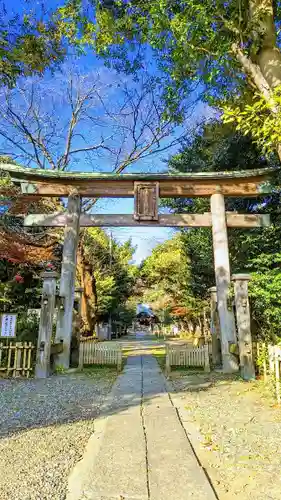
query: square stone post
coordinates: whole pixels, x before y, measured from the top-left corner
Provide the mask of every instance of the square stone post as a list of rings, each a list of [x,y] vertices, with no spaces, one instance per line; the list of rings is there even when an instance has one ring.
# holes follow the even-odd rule
[[[248,294],[248,283],[250,279],[250,274],[235,274],[231,277],[234,284],[235,300],[238,335],[240,362],[241,374],[245,380],[255,379],[255,370],[253,360],[251,329],[251,321]]]
[[[215,272],[217,292],[217,298],[221,337],[221,346],[223,369],[224,373],[230,373],[237,372],[239,368],[237,359],[230,351],[231,344],[237,344],[234,316],[232,309],[229,305],[229,293],[231,280],[230,277],[230,268],[228,242],[226,219],[224,196],[219,191],[211,196],[211,206],[212,228]]]
[[[218,316],[217,305],[217,290],[215,286],[209,289],[210,295],[210,327],[212,338],[212,359],[213,365],[221,365],[222,360],[221,359],[220,336],[219,320]]]
[[[60,286],[60,301],[58,311],[56,337],[57,342],[63,341],[63,351],[55,356],[54,360],[55,366],[61,366],[68,370],[70,362],[70,354],[72,331],[72,324],[74,297],[76,262],[77,251],[79,236],[79,225],[81,206],[81,197],[75,192],[69,195],[67,211],[67,225],[65,226],[64,237],[63,256],[62,260]]]
[[[41,305],[41,309],[39,331],[38,337],[36,357],[35,378],[47,378],[50,373],[51,340],[53,328],[53,320],[55,308],[56,292],[56,280],[59,274],[55,272],[44,272],[42,275],[43,281],[43,285]]]

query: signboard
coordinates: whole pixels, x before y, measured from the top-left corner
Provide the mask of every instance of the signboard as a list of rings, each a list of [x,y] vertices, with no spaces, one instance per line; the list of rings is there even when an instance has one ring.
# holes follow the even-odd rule
[[[0,337],[6,337],[4,338],[15,337],[16,335],[16,326],[17,314],[2,314],[1,323]]]
[[[140,221],[146,221],[144,220],[153,221],[158,221],[159,218],[158,213],[159,184],[158,182],[157,182],[135,182],[134,184],[135,202],[134,219]]]

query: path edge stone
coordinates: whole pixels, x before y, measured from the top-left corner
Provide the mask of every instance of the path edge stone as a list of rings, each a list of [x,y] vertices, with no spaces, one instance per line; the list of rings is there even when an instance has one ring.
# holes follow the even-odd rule
[[[117,378],[99,409],[99,415],[93,422],[94,429],[82,453],[82,458],[75,464],[68,477],[68,482],[65,500],[79,500],[83,495],[87,477],[93,469],[100,450],[101,448],[107,425],[110,416],[110,412],[109,410],[114,400],[114,391],[123,372]]]
[[[79,500],[83,495],[83,489],[85,481],[89,474],[93,469],[95,461],[101,448],[104,435],[108,419],[108,415],[103,417],[98,417],[94,422],[94,432],[90,437],[83,452],[81,460],[75,464],[68,478],[68,485],[65,500]]]

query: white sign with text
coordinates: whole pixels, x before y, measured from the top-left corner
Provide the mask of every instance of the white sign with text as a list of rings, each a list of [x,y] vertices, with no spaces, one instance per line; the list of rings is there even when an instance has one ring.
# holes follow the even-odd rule
[[[5,338],[11,337],[15,337],[16,335],[16,325],[17,315],[15,314],[2,314],[1,324],[0,337],[7,337]]]

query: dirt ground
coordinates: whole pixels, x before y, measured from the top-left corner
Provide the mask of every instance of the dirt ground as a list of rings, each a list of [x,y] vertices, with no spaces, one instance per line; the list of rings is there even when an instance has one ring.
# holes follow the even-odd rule
[[[281,408],[277,406],[269,387],[265,387],[262,381],[246,382],[234,377],[227,377],[220,375],[187,375],[183,372],[177,372],[172,375],[171,382],[181,406],[184,408],[187,419],[197,434],[193,442],[197,455],[210,478],[219,499],[224,500],[238,499],[245,500],[281,500]]]
[[[117,371],[113,368],[93,368],[85,370],[81,373],[56,376],[41,380],[29,379],[24,380],[14,379],[0,381],[0,500],[65,500],[68,475],[73,467],[81,458],[88,439],[94,431],[94,423],[103,402],[117,376]]]

